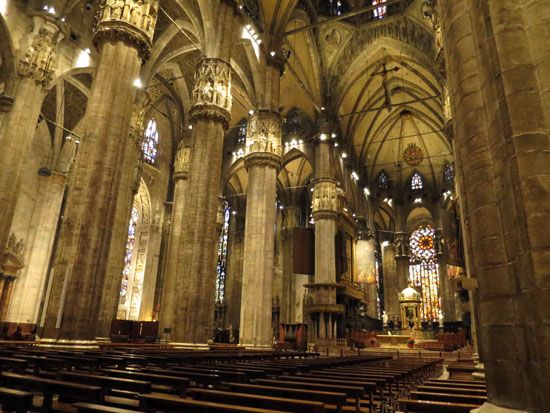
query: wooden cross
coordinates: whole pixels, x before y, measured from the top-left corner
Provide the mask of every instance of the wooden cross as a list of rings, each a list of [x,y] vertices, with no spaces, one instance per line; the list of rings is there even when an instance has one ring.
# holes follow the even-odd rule
[[[387,70],[386,63],[383,63],[383,67],[380,71],[372,73],[371,77],[372,76],[380,75],[383,77],[382,84],[384,88],[385,98],[385,103],[389,113],[392,109],[391,95],[390,90],[388,86],[388,81],[387,74],[393,72],[397,71],[401,68],[397,67],[397,66]]]

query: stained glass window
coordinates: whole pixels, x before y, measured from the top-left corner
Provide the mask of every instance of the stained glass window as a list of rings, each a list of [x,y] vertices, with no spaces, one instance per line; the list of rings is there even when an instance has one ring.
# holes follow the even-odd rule
[[[421,175],[417,172],[415,172],[411,178],[410,187],[413,190],[419,190],[423,189],[423,180]]]
[[[237,127],[237,136],[236,143],[239,144],[244,144],[246,140],[247,126],[247,121],[243,119],[239,125]]]
[[[223,206],[223,218],[222,229],[218,243],[218,256],[217,267],[216,290],[216,302],[223,303],[225,296],[225,285],[227,266],[228,240],[229,222],[231,209],[228,203],[224,201]]]
[[[385,16],[386,12],[386,5],[383,3],[386,3],[386,0],[372,0],[372,5],[374,6],[381,5],[373,10],[373,14],[375,19],[381,19]]]
[[[342,0],[329,0],[330,6],[330,14],[335,15],[340,15],[342,12]]]
[[[444,182],[446,183],[451,182],[454,178],[454,165],[450,163],[446,163],[448,164],[445,164],[443,173],[444,177]]]
[[[120,304],[124,305],[128,296],[128,292],[129,276],[130,276],[132,259],[135,246],[135,235],[136,227],[138,222],[139,216],[137,209],[134,207],[132,210],[128,229],[128,233],[125,253],[123,274],[120,288],[119,301]]]
[[[151,119],[148,123],[145,133],[143,144],[143,152],[144,160],[153,165],[156,161],[157,152],[157,148],[159,140],[159,134],[157,128],[157,124],[155,120]]]
[[[416,231],[411,234],[409,243],[411,254],[409,269],[409,279],[413,285],[422,295],[421,318],[427,321],[437,321],[441,307],[439,292],[439,267],[435,259],[434,232],[433,227],[427,225],[419,227]]]
[[[389,187],[389,178],[385,171],[381,171],[378,176],[377,181],[377,187],[382,190],[384,189],[388,189]]]

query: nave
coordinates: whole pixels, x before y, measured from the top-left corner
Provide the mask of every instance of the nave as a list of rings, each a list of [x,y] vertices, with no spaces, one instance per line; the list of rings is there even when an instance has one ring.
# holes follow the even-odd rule
[[[441,353],[378,353],[358,350],[355,355],[326,356],[308,352],[203,352],[153,348],[145,346],[105,346],[100,350],[78,350],[44,349],[31,346],[12,345],[0,347],[0,403],[2,410],[23,413],[30,411],[51,412],[110,412],[114,413],[145,412],[263,412],[326,413],[357,412],[466,413],[486,402],[486,383],[455,373],[473,360],[466,358],[454,363],[440,357]],[[457,366],[449,378],[441,378],[444,363]]]

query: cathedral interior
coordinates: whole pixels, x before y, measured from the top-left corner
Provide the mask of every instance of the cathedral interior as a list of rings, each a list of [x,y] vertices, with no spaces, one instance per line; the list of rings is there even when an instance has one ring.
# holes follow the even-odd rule
[[[421,354],[469,355],[468,375],[486,384],[478,412],[550,412],[550,1],[541,0],[0,0],[0,356],[8,354],[2,343],[29,342],[38,349],[95,349],[116,344],[201,352],[213,348],[249,352],[318,352],[322,358],[360,354]],[[380,411],[400,409],[384,402],[381,391]]]

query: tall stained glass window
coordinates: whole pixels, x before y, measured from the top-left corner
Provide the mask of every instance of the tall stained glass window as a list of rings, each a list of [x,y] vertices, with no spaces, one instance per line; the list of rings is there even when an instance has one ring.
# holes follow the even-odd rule
[[[411,178],[410,187],[413,190],[419,190],[423,189],[423,180],[421,175],[417,172],[415,172]]]
[[[227,266],[228,240],[229,224],[231,209],[228,203],[224,201],[222,210],[223,212],[222,229],[218,243],[218,256],[217,267],[216,290],[216,301],[222,303],[225,298],[225,285]]]
[[[375,6],[379,5],[379,7],[376,7],[373,11],[373,15],[375,19],[382,19],[385,15],[387,10],[386,9],[386,0],[372,0],[372,5]]]
[[[145,133],[143,144],[143,152],[144,160],[152,165],[156,162],[158,142],[159,142],[159,134],[157,128],[157,124],[155,120],[151,119],[148,123],[146,128]]]
[[[449,163],[445,164],[443,172],[444,182],[446,183],[451,182],[454,178],[454,168],[453,164]]]
[[[441,307],[439,292],[439,269],[435,258],[434,233],[433,226],[427,225],[420,227],[411,234],[409,243],[411,254],[409,269],[409,279],[414,287],[422,294],[421,319],[428,321],[437,321]]]
[[[384,190],[389,188],[389,178],[385,171],[382,170],[379,174],[377,180],[377,185],[378,189]]]
[[[128,297],[128,287],[130,274],[131,270],[131,266],[133,254],[135,247],[135,237],[136,227],[138,222],[139,216],[137,209],[134,207],[132,210],[128,229],[128,233],[126,247],[125,251],[124,266],[119,298],[119,303],[123,305]]]

